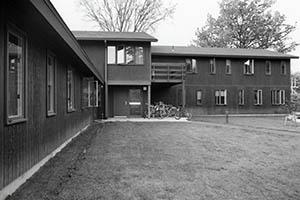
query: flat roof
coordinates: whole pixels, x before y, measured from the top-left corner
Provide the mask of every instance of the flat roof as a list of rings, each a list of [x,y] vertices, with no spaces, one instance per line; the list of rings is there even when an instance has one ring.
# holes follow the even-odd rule
[[[252,58],[266,58],[273,59],[271,58],[278,59],[288,59],[293,58],[297,59],[300,57],[287,54],[285,54],[269,50],[259,49],[250,49],[228,48],[207,48],[188,46],[190,47],[184,46],[153,46],[151,47],[152,55],[165,56],[180,56],[201,57],[205,56],[210,57],[232,57],[239,58],[243,57]]]
[[[133,41],[152,42],[157,42],[158,40],[152,36],[144,32],[114,32],[94,31],[72,31],[77,40],[99,40],[104,41],[102,40],[113,41]]]
[[[83,50],[74,36],[61,17],[55,8],[50,1],[51,0],[30,0],[30,1],[34,6],[54,29],[68,45],[72,50],[95,76],[102,82],[103,82],[103,78],[89,58],[84,50]]]

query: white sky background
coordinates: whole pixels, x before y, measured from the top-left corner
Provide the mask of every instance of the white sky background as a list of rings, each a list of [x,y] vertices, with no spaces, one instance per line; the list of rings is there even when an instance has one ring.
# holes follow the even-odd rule
[[[218,2],[222,0],[169,0],[177,5],[173,18],[163,22],[157,27],[156,32],[151,34],[158,39],[157,45],[189,45],[194,38],[196,29],[205,25],[208,12],[214,16],[218,16],[219,8]],[[85,17],[83,12],[79,6],[79,0],[50,0],[53,4],[71,30],[98,30],[96,25]],[[289,24],[293,24],[297,22],[297,29],[290,37],[298,43],[300,43],[300,0],[278,0],[273,7],[273,10],[278,10],[281,14],[285,14]],[[292,66],[292,72],[300,71],[300,59],[293,59],[291,64]],[[300,56],[300,46],[298,46],[295,51],[289,53],[293,55]]]

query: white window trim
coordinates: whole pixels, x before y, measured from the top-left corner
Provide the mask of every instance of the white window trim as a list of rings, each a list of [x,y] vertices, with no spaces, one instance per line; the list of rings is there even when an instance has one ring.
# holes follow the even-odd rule
[[[215,105],[219,106],[223,106],[227,105],[227,91],[226,89],[224,90],[215,90]],[[224,92],[224,104],[221,103],[221,99],[222,97],[221,92]]]
[[[203,98],[203,94],[202,90],[197,90],[196,93],[196,105],[202,105]],[[200,93],[200,97],[202,97],[200,99],[201,103],[198,103],[199,98],[198,97],[198,93]]]
[[[245,105],[245,90],[244,89],[240,89],[238,92],[238,101],[239,105]]]
[[[254,68],[255,70],[255,63],[254,59],[249,59],[245,62],[244,61],[244,75],[253,75],[255,73]],[[249,61],[250,72],[247,72],[246,68],[246,64],[245,63],[247,62]]]
[[[272,71],[272,63],[269,59],[268,61],[267,59],[265,69],[265,74],[267,75],[271,75]],[[269,63],[270,69],[269,73],[267,70],[268,66],[267,68],[268,64]]]
[[[56,59],[55,55],[50,51],[48,49],[47,54],[47,61],[46,59],[47,65],[47,91],[46,96],[47,100],[46,105],[47,103],[47,116],[52,116],[56,115],[57,109],[57,83],[56,78],[57,74],[56,73],[57,69]],[[53,79],[54,83],[53,89],[54,94],[53,107],[53,111],[48,110],[48,103],[49,105],[48,98],[48,80],[48,59],[50,56],[53,60],[53,67],[54,73],[53,71],[54,81]]]
[[[256,90],[255,91],[256,94],[254,95],[257,95],[257,98],[255,103],[254,101],[254,105],[263,105],[263,97],[262,90],[260,89]]]
[[[6,97],[5,103],[6,103],[5,107],[6,111],[6,122],[8,125],[26,121],[27,119],[27,41],[26,34],[22,31],[20,30],[12,24],[8,24],[7,28],[6,37],[5,55],[7,60],[5,64],[6,76],[5,85],[6,83],[6,90],[9,91],[8,87],[9,83],[8,75],[9,71],[8,66],[9,68],[8,50],[8,46],[9,34],[15,35],[17,37],[22,38],[23,47],[22,51],[23,61],[22,65],[23,67],[23,83],[22,87],[17,90],[22,89],[22,101],[20,103],[21,106],[18,106],[18,115],[8,115],[8,108],[9,104],[8,99],[8,94],[7,92],[5,93]]]
[[[225,63],[226,61],[225,66],[225,73],[229,75],[232,74],[231,64],[231,60],[230,59],[226,59]],[[227,67],[229,70],[230,71],[227,71]]]
[[[212,58],[209,60],[210,74],[216,74],[216,59],[215,58]]]

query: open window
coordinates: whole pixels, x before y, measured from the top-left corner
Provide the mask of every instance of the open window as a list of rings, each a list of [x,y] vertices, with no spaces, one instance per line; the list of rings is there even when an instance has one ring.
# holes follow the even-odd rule
[[[192,59],[188,58],[190,59],[186,59],[186,71],[192,73],[197,73],[197,63],[196,59]]]
[[[202,105],[202,92],[203,91],[200,90],[196,91],[196,105]]]
[[[231,60],[230,59],[226,59],[226,67],[225,65],[226,69],[225,67],[225,73],[229,75],[230,73],[231,75]]]
[[[254,59],[249,60],[251,59],[248,60],[244,62],[244,74],[247,75],[253,75],[254,73]]]
[[[216,63],[215,58],[211,58],[213,59],[210,59],[209,63],[210,69],[210,74],[216,74]]]

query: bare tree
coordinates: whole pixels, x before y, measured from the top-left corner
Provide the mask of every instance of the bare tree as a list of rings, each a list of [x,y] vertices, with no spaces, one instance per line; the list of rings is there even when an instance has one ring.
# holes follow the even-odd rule
[[[126,32],[129,31],[135,32],[150,31],[154,31],[157,24],[162,21],[172,16],[175,10],[176,5],[171,5],[167,7],[164,6],[162,0],[80,0],[80,5],[83,9],[85,11],[86,15],[91,21],[96,22],[100,29],[100,30],[105,31]]]

